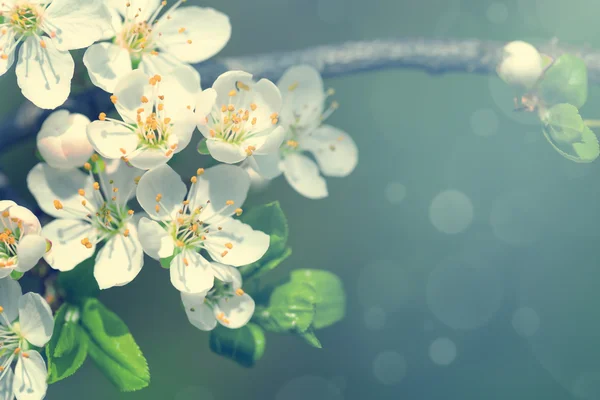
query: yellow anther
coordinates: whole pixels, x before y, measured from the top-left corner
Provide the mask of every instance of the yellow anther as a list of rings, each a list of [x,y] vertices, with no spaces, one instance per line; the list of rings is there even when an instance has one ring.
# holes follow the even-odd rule
[[[40,41],[40,46],[44,49],[48,48],[47,47],[46,42],[43,40]]]
[[[257,109],[257,105],[255,103],[251,103],[250,106],[251,110],[254,111]]]
[[[159,205],[157,205],[155,206],[155,210],[157,213],[161,210],[160,209]]]
[[[100,156],[96,153],[94,153],[91,157],[91,161],[94,162],[98,162],[100,158]]]
[[[236,109],[235,108],[231,103],[227,108],[228,111],[232,112]]]
[[[84,207],[87,205],[87,201],[86,200],[82,200],[81,203]]]
[[[58,200],[54,200],[53,205],[54,203],[54,207],[58,210],[64,209],[63,208],[63,207],[62,203]]]
[[[227,111],[227,107],[226,105],[222,105],[221,110],[222,112],[226,112]]]
[[[184,33],[186,30],[186,28],[184,27],[180,27],[182,28],[179,28],[178,32],[180,33]]]
[[[198,168],[197,171],[197,176],[199,176],[203,175],[205,171],[204,168]]]
[[[226,202],[227,203],[225,204],[229,206],[234,205],[234,201],[232,200],[227,200]]]
[[[298,87],[299,83],[297,82],[294,83],[288,87],[289,92],[290,91],[293,91]]]
[[[122,154],[126,154],[127,153],[125,149],[123,148],[121,148],[119,149]]]
[[[212,128],[209,132],[209,133],[211,137],[215,137],[216,135],[216,133]]]
[[[98,115],[100,116],[98,117],[100,121],[105,121],[107,116],[106,113],[102,112]]]
[[[298,147],[298,142],[294,140],[289,140],[285,143],[290,147],[294,148]]]
[[[181,240],[177,240],[176,242],[176,246],[180,247],[184,247],[185,245],[185,243]]]
[[[252,125],[256,125],[257,121],[257,119],[258,118],[254,117],[251,122]]]
[[[241,216],[243,212],[243,211],[241,208],[237,208],[235,211],[235,213],[237,216]]]
[[[188,44],[192,44],[192,40],[190,39],[188,39],[187,42]]]
[[[278,113],[272,113],[270,117],[270,119],[277,119],[278,117]]]
[[[188,262],[187,258],[183,258],[183,262],[185,266],[189,266],[189,262]]]
[[[221,253],[221,257],[225,257],[228,253],[228,251],[226,250]]]
[[[85,191],[83,189],[79,189],[78,192],[79,195],[81,196],[85,196]]]
[[[173,150],[168,150],[165,154],[166,157],[170,157],[173,153]]]
[[[228,93],[229,97],[233,97],[237,94],[236,90],[232,90]]]
[[[231,243],[227,243],[224,245],[227,249],[231,250],[233,248],[233,244]]]
[[[140,114],[144,112],[145,111],[144,108],[139,108],[136,110],[137,114]]]
[[[4,312],[4,309],[1,305],[0,308],[0,314]]]
[[[154,56],[158,56],[159,53],[157,52],[159,51],[153,50],[149,53]]]
[[[191,182],[191,183],[195,184],[197,182],[197,178],[198,177],[194,176],[193,177],[192,176],[190,180]]]
[[[21,348],[17,347],[14,351],[15,356],[16,355],[20,353],[21,352]]]
[[[149,101],[147,97],[145,96],[141,96],[141,102],[144,103],[148,103]]]
[[[96,190],[100,190],[100,184],[98,182],[94,182],[93,184],[93,188]]]
[[[84,165],[84,169],[87,169],[85,170],[90,171],[92,169],[91,164],[86,162]]]
[[[336,101],[334,101],[332,102],[330,107],[333,109],[338,109],[339,107],[339,103]]]
[[[238,288],[235,293],[237,294],[235,295],[241,296],[245,294],[245,292],[240,288]]]
[[[116,187],[112,189],[113,193],[116,193],[120,190]]]
[[[118,97],[114,95],[112,95],[111,94],[110,99],[113,104],[116,104],[118,100]]]
[[[162,194],[158,193],[160,194],[157,194],[155,200],[156,198],[156,202],[160,202],[162,198]]]
[[[128,215],[130,215],[130,216],[134,214],[134,210],[128,210]]]
[[[128,237],[130,233],[130,231],[131,230],[127,229],[123,232],[124,237]]]
[[[272,124],[275,125],[278,123],[278,119],[276,118],[275,118],[271,120]]]
[[[9,211],[3,211],[2,216],[6,218],[7,217],[9,217],[10,213],[9,215]]]
[[[198,228],[198,224],[193,224],[190,229],[192,232],[196,232]]]
[[[335,90],[333,88],[329,88],[326,93],[328,95],[326,96],[331,96],[335,94]]]
[[[6,54],[2,54],[0,57],[2,60],[6,60],[8,59],[8,55]]]

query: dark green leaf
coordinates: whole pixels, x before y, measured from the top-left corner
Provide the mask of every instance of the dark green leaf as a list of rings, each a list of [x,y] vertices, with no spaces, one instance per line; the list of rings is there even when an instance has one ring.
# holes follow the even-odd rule
[[[561,103],[567,103],[571,104],[577,108],[581,108],[585,103],[587,99],[588,84],[587,69],[585,63],[581,58],[568,54],[564,54],[558,58],[554,62],[546,71],[542,77],[539,86],[539,93],[544,103],[549,106]]]
[[[308,344],[316,348],[322,349],[322,346],[319,340],[316,336],[314,332],[313,328],[309,328],[307,331],[300,333],[299,332],[299,336],[303,338]]]
[[[48,382],[52,384],[73,375],[82,365],[87,357],[88,345],[88,339],[85,333],[79,325],[77,319],[79,311],[77,307],[67,304],[63,304],[56,314],[55,319],[55,328],[51,340],[46,346],[46,356],[48,360]]]
[[[199,154],[204,155],[208,155],[210,154],[209,150],[207,146],[207,141],[206,139],[202,139],[199,143],[197,147],[197,150]]]
[[[251,367],[263,356],[265,348],[266,341],[263,329],[259,326],[253,323],[249,323],[243,327],[238,329],[230,329],[219,325],[210,333],[210,347],[213,352],[230,359],[245,367]]]
[[[124,322],[115,314],[109,310],[96,299],[88,299],[84,302],[82,316],[82,323],[90,339],[89,350],[90,356],[96,365],[115,386],[122,391],[135,391],[149,386],[150,378],[147,362]]]
[[[278,333],[291,333],[298,332],[302,333],[308,330],[311,326],[315,316],[317,296],[315,289],[309,284],[302,282],[290,282],[276,288],[273,292],[271,296],[268,308],[260,312],[255,313],[256,319],[265,330]]]
[[[315,316],[313,322],[314,329],[321,329],[339,322],[345,316],[346,302],[346,298],[344,288],[340,279],[334,274],[327,271],[306,269],[292,271],[291,278],[291,282],[304,282],[312,286],[315,290],[317,296]]]
[[[100,290],[93,274],[94,264],[94,256],[81,263],[72,270],[67,272],[61,272],[58,277],[57,283],[64,293],[67,301],[74,304],[79,304],[84,299],[88,297],[96,297],[100,292]]]
[[[10,275],[10,277],[14,280],[20,280],[24,275],[24,273],[16,270],[13,270]]]

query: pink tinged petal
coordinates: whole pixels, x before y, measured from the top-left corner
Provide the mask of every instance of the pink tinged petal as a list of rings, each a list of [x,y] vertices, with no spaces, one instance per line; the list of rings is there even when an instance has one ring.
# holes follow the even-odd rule
[[[238,220],[229,219],[224,222],[216,224],[223,229],[219,230],[214,225],[210,227],[210,233],[206,234],[207,238],[205,242],[206,248],[212,258],[216,261],[225,264],[237,267],[249,264],[259,260],[268,250],[270,242],[270,237],[263,232],[254,230],[248,225]]]
[[[26,272],[33,268],[46,253],[46,240],[44,237],[33,234],[29,234],[22,238],[17,245],[17,262],[16,269],[20,272]]]
[[[87,137],[94,148],[101,156],[113,159],[118,159],[133,152],[137,148],[139,141],[138,135],[132,130],[126,126],[109,121],[94,121],[87,127]]]
[[[107,92],[111,93],[114,91],[119,79],[132,71],[132,68],[130,56],[126,49],[114,44],[105,42],[92,45],[86,51],[83,58],[84,65],[86,66],[89,76],[93,84]]]
[[[17,400],[43,400],[47,391],[48,385],[46,381],[48,373],[46,365],[42,357],[37,351],[31,350],[25,352],[29,357],[19,356],[14,373],[14,378],[13,389]]]
[[[181,295],[181,299],[185,309],[189,322],[198,329],[205,331],[209,331],[215,328],[217,324],[217,321],[212,310],[205,302],[205,293],[193,294],[182,292]]]
[[[55,46],[54,39],[44,38],[45,48],[40,45],[40,40],[32,36],[27,39],[19,50],[19,58],[16,68],[17,82],[24,96],[40,108],[53,109],[63,104],[70,94],[71,82],[74,72],[74,62],[72,56],[66,51],[60,51]]]
[[[162,34],[159,47],[163,49],[179,60],[190,63],[198,63],[210,58],[222,50],[229,40],[231,33],[231,27],[228,16],[211,8],[203,8],[195,6],[181,7],[171,13],[165,13],[159,22],[157,28]],[[183,26],[186,31],[179,32]]]
[[[138,239],[137,229],[133,224],[129,224],[125,227],[130,231],[127,237],[122,234],[117,234],[107,241],[107,242],[99,251],[95,261],[94,274],[100,289],[106,289],[118,286],[123,286],[134,280],[141,270],[143,266],[143,252],[141,244]]]
[[[183,252],[175,256],[171,262],[170,267],[170,275],[173,286],[181,292],[190,293],[202,293],[212,289],[214,282],[214,276],[209,263],[200,255],[194,251],[183,250]]]
[[[247,155],[240,145],[231,143],[225,142],[220,139],[213,139],[209,138],[207,141],[207,146],[210,153],[213,158],[218,161],[229,164],[235,164],[242,161],[246,159]]]
[[[78,193],[78,189],[83,189],[87,193],[92,193],[94,189],[92,180],[90,176],[78,170],[64,170],[54,169],[43,163],[39,163],[30,171],[27,177],[27,182],[28,188],[33,195],[41,209],[47,214],[57,218],[76,218],[73,214],[64,209],[71,210],[83,219],[90,211],[81,204],[81,197]],[[54,203],[57,199],[65,208],[61,210],[57,210]],[[94,205],[88,202],[88,206],[95,210]]]
[[[301,147],[312,152],[322,172],[325,176],[340,177],[344,177],[353,172],[358,162],[358,149],[354,141],[348,134],[343,131],[328,125],[322,125],[309,135],[304,137],[300,143]]]
[[[192,209],[202,207],[201,217],[205,223],[212,223],[222,219],[223,217],[232,215],[238,207],[242,207],[247,195],[250,185],[250,179],[246,171],[239,167],[235,166],[221,164],[207,169],[202,175],[198,177],[192,192],[190,205]],[[227,205],[227,201],[233,201],[233,205]]]
[[[154,259],[158,260],[172,256],[174,251],[174,243],[172,238],[165,229],[156,222],[147,218],[141,218],[138,224],[139,239],[143,249],[146,254]]]
[[[152,112],[153,102],[141,103],[142,95],[153,100],[154,98],[152,95],[154,88],[149,82],[149,76],[139,69],[131,72],[120,78],[114,90],[114,95],[117,99],[115,106],[117,110],[125,122],[133,124],[137,124],[138,109],[143,108],[145,117]]]
[[[51,250],[43,256],[45,260],[53,269],[64,271],[69,271],[76,267],[80,263],[93,256],[96,247],[94,241],[96,234],[90,223],[84,221],[72,219],[57,219],[44,226],[42,233],[52,244]],[[89,249],[80,242],[85,238],[89,239],[93,246]]]
[[[22,221],[23,227],[23,232],[26,234],[39,234],[41,231],[41,225],[38,218],[28,209],[21,206],[15,205],[10,207],[8,211],[11,218],[16,218]]]
[[[18,282],[11,279],[2,279],[0,282],[0,306],[3,307],[3,316],[7,318],[9,322],[15,321],[19,314],[19,301],[22,295],[21,285]],[[5,326],[4,318],[0,317],[0,326]]]
[[[103,37],[106,33],[112,29],[112,17],[105,3],[105,0],[63,0],[59,1],[53,1],[46,10],[44,17],[46,21],[46,30],[49,35],[56,34],[56,47],[64,51],[84,48],[89,46]]]
[[[222,325],[231,329],[237,329],[246,325],[253,316],[255,308],[255,302],[247,293],[240,296],[236,295],[232,297],[225,298],[218,301],[213,310],[215,316]]]
[[[186,186],[183,182],[178,174],[168,165],[163,165],[149,171],[143,175],[138,184],[136,194],[139,203],[147,214],[153,219],[162,220],[171,220],[181,208],[187,192]],[[156,202],[158,198],[161,202]],[[158,211],[155,207],[158,206]]]
[[[281,164],[284,175],[289,184],[299,193],[304,196],[311,199],[320,199],[328,196],[327,186],[324,178],[320,176],[319,169],[315,163],[306,156],[294,153],[286,156]]]
[[[5,373],[4,377],[0,381],[0,400],[14,400],[14,392],[13,388],[14,376],[13,370],[9,368],[3,373]],[[0,366],[2,363],[2,357],[0,357]]]
[[[22,296],[19,300],[19,320],[21,333],[28,342],[38,347],[43,347],[50,339],[52,335],[54,327],[54,321],[51,309],[46,301],[39,294],[30,292]]]
[[[300,125],[304,125],[312,119],[318,119],[322,115],[325,101],[325,95],[323,81],[318,71],[313,67],[306,65],[298,65],[288,69],[280,79],[277,84],[283,98],[283,104],[280,115],[281,122],[285,125],[295,123],[298,116]]]

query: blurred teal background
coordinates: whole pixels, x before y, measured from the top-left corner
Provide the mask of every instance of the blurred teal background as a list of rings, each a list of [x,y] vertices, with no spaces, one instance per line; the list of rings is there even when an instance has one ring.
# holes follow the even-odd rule
[[[103,293],[102,300],[127,322],[150,363],[152,382],[150,388],[131,394],[118,393],[90,363],[73,377],[51,387],[46,399],[218,400],[241,399],[307,400],[404,399],[413,400],[600,399],[600,345],[598,239],[600,165],[575,164],[560,157],[545,140],[534,120],[512,111],[512,93],[498,78],[463,74],[433,76],[409,70],[393,70],[327,80],[341,106],[329,122],[353,135],[360,149],[359,168],[347,179],[329,179],[329,199],[310,201],[296,194],[282,178],[250,199],[250,205],[279,199],[290,221],[293,256],[281,266],[274,279],[295,268],[318,268],[333,271],[343,279],[348,295],[348,315],[342,323],[318,333],[324,349],[311,349],[296,337],[267,336],[267,353],[254,369],[244,369],[209,352],[206,335],[189,325],[166,271],[148,260],[140,276],[131,285]],[[568,44],[600,46],[600,3],[596,0],[251,0],[189,1],[193,4],[212,6],[230,15],[234,36],[221,55],[239,55],[288,50],[351,40],[416,36],[548,42],[553,36]],[[25,195],[24,177],[35,162],[33,141],[1,152],[0,166]],[[10,73],[0,80],[3,115],[13,111],[22,98]],[[174,166],[187,175],[204,162],[191,145]],[[593,86],[583,116],[600,119],[600,91]]]

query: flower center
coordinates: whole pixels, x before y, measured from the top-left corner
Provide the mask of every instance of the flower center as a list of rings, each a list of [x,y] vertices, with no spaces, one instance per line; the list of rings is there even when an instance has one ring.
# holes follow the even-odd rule
[[[17,33],[23,35],[32,35],[37,33],[40,27],[42,21],[43,9],[38,5],[27,3],[22,3],[16,5],[12,10],[9,21],[10,24]]]
[[[24,234],[23,223],[20,219],[10,217],[9,211],[5,211],[0,215],[1,228],[4,228],[0,233],[0,268],[11,267],[17,263],[17,245]]]
[[[151,52],[155,50],[156,45],[152,29],[152,25],[145,21],[139,22],[131,21],[124,24],[121,32],[115,39],[116,43],[133,55],[140,54],[144,52]]]

